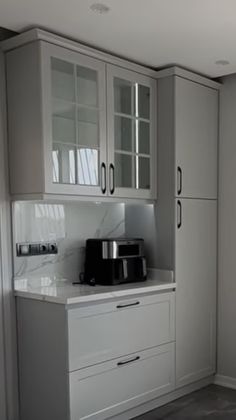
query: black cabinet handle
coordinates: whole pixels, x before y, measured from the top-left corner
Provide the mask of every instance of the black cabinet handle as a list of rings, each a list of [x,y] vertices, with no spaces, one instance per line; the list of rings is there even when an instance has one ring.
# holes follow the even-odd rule
[[[115,188],[115,169],[113,164],[111,163],[109,168],[109,172],[110,176],[109,175],[110,189],[110,193],[113,194],[114,194]]]
[[[122,361],[117,363],[117,366],[121,366],[131,363],[140,359],[140,356],[138,356],[133,358],[129,360],[127,360],[122,362]]]
[[[178,181],[177,193],[179,196],[182,192],[182,171],[181,167],[178,166],[177,169],[177,183]]]
[[[115,307],[118,309],[119,309],[127,307],[136,306],[140,304],[139,300],[138,302],[137,300],[136,302],[127,304],[120,304]]]
[[[103,194],[107,193],[106,192],[106,166],[104,162],[102,162],[101,167],[101,189]]]
[[[178,208],[177,213],[177,228],[179,229],[181,227],[182,223],[182,205],[180,200],[178,200],[177,203]]]

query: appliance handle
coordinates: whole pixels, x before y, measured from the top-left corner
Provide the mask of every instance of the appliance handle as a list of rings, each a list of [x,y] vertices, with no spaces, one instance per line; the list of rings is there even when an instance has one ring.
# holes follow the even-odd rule
[[[103,194],[107,193],[106,192],[106,166],[104,162],[102,162],[101,167],[101,189]]]
[[[115,307],[118,309],[120,309],[128,307],[136,306],[140,304],[140,303],[139,301],[135,301],[137,302],[126,304],[120,304]]]
[[[177,169],[177,193],[179,196],[182,192],[182,170],[180,166],[178,166]]]
[[[143,256],[142,259],[142,264],[143,276],[147,276],[147,269],[146,260]]]
[[[115,190],[115,169],[113,164],[111,163],[109,167],[109,175],[110,191],[111,195],[113,195]]]
[[[136,361],[140,359],[140,356],[137,356],[133,358],[125,361],[118,362],[117,365],[118,366],[122,366]]]
[[[182,225],[182,205],[180,200],[178,200],[177,203],[177,227],[179,230]]]
[[[127,261],[126,259],[122,259],[123,274],[123,278],[126,279],[128,278],[128,272]]]

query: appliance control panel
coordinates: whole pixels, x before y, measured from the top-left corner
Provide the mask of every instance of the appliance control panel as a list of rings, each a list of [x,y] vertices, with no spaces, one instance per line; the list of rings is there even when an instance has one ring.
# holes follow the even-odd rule
[[[54,242],[50,242],[30,243],[17,243],[16,246],[16,255],[19,257],[42,255],[58,254],[58,248],[57,243],[53,241]]]

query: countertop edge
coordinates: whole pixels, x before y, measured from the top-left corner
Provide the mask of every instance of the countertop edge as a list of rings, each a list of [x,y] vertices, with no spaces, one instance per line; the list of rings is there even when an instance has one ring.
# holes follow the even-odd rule
[[[67,297],[52,296],[40,294],[36,292],[32,291],[15,290],[14,293],[15,297],[19,297],[58,304],[68,305],[72,305],[82,303],[88,303],[88,304],[104,300],[112,299],[129,296],[135,295],[146,294],[154,292],[163,291],[167,291],[172,289],[176,289],[176,282],[169,283],[157,285],[150,285],[146,287],[142,287],[132,288],[116,291],[107,292],[90,295]]]

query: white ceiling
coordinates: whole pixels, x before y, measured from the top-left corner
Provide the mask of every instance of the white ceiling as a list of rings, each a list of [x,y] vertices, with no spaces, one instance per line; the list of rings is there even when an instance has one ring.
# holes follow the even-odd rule
[[[207,75],[213,77],[236,72],[236,0],[0,0],[0,26],[17,31],[21,31],[33,27],[41,27],[75,39],[144,64],[154,67],[166,66],[172,64],[177,64]],[[110,7],[110,12],[103,15],[92,12],[90,6],[98,1]],[[215,61],[220,59],[229,60],[229,65],[216,65]]]

